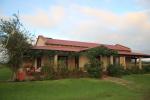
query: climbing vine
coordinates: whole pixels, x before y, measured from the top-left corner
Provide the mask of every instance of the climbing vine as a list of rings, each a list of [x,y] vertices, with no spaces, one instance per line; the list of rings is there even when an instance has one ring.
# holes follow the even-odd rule
[[[119,55],[118,54],[118,52],[114,50],[109,49],[103,46],[98,46],[100,47],[92,48],[90,49],[82,53],[82,54],[86,56],[91,60],[96,59],[96,57],[101,55],[102,56],[112,56],[110,55],[115,56]]]
[[[112,55],[113,56],[117,56],[118,52],[117,54],[117,51],[111,50],[103,46],[98,46],[100,47],[93,48],[86,51],[82,53],[84,55],[88,57],[89,61],[89,63],[85,64],[85,67],[90,77],[96,78],[100,78],[102,75],[103,69],[101,65],[102,65],[97,58],[98,57],[101,55],[102,56],[108,56]]]

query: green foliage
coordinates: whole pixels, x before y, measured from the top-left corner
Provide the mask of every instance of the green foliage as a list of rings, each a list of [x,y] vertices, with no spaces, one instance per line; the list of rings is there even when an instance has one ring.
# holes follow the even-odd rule
[[[45,56],[49,55],[52,56],[56,54],[56,51],[46,50],[35,50],[31,49],[30,51],[29,49],[29,52],[25,54],[25,56],[33,58],[44,56],[47,55]]]
[[[52,79],[54,72],[54,68],[53,70],[52,66],[42,66],[41,72],[43,76],[43,79]]]
[[[59,59],[57,70],[56,74],[57,72],[57,77],[60,78],[64,78],[68,77],[69,73],[69,70],[67,65],[66,64],[65,59],[61,59],[60,61]]]
[[[138,69],[140,68],[137,66],[133,66],[129,68],[128,67],[125,71],[125,74],[143,74],[150,73],[150,66],[148,65],[143,65],[142,69]]]
[[[139,69],[139,67],[137,66],[133,66],[127,70],[131,73],[129,74],[140,74],[144,73],[143,69]]]
[[[150,73],[150,65],[144,65],[143,68],[144,73]]]
[[[96,58],[97,57],[101,56],[99,55],[104,56],[110,56],[111,55],[116,56],[117,55],[117,51],[111,50],[103,46],[98,46],[100,47],[93,48],[86,51],[82,53],[84,55],[88,57],[89,59],[89,63],[85,65],[85,66],[87,70],[87,71],[91,77],[93,77],[98,78],[102,76],[102,67],[100,63]]]
[[[90,77],[95,78],[100,78],[102,75],[102,68],[100,62],[96,59],[94,60],[93,60],[86,64],[85,64],[84,68],[85,67]]]
[[[120,77],[125,74],[125,72],[123,68],[124,67],[119,64],[112,64],[114,65],[110,65],[107,67],[108,75],[116,77]]]
[[[46,50],[36,50],[33,49],[29,50],[26,54],[25,52],[25,56],[33,58],[44,56],[50,55],[48,56],[54,56],[55,54],[60,55],[71,56],[76,57],[74,56],[79,56],[79,53],[73,52],[66,52],[60,51]]]
[[[92,48],[90,49],[82,53],[82,54],[87,56],[87,57],[91,59],[96,58],[96,57],[101,55],[104,56],[111,56],[109,55],[117,56],[118,52],[117,54],[117,51],[111,50],[103,46],[98,46],[100,47]]]
[[[24,56],[24,54],[28,52],[32,45],[31,46],[32,40],[32,35],[27,32],[24,28],[22,24],[21,24],[19,19],[17,15],[15,14],[14,13],[14,17],[8,20],[1,19],[0,22],[0,41],[1,39],[0,44],[1,48],[5,48],[5,52],[7,56],[8,54],[9,59],[8,64],[9,62],[9,67],[11,68],[14,73],[16,73],[17,70],[21,67]]]

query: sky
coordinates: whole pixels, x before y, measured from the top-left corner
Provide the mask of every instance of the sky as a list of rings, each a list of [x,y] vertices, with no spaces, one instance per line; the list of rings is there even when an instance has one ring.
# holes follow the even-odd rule
[[[130,47],[133,51],[142,52],[150,54],[150,0],[0,0],[0,18],[5,18],[12,17],[12,14],[19,12],[19,16],[26,29],[31,33],[35,34],[35,36],[42,35],[48,37],[59,39],[63,39],[79,41],[92,42],[100,43],[105,44],[121,44]]]

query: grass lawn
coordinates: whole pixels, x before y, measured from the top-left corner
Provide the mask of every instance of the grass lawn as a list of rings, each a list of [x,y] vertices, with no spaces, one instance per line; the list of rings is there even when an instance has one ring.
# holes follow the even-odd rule
[[[0,65],[0,81],[5,81],[10,79],[11,73],[10,69],[9,69],[4,65]]]
[[[122,85],[108,80],[102,80],[85,78],[81,79],[68,79],[56,80],[42,81],[22,82],[0,82],[0,100],[48,100],[147,100],[150,98],[149,93],[150,95],[150,74],[146,74],[148,75],[133,75],[125,76],[122,78],[130,82],[126,85]],[[3,72],[4,71],[0,71],[0,76]],[[4,73],[7,74],[9,73]],[[3,75],[6,76],[8,75]]]

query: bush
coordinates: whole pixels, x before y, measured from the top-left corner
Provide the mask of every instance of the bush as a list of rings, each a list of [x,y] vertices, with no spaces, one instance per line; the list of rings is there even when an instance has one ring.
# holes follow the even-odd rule
[[[128,68],[125,70],[124,69],[124,73],[125,75],[134,74],[143,74],[150,73],[150,66],[148,65],[144,65],[142,69],[138,69],[140,68],[137,66],[132,66]]]
[[[87,72],[84,71],[79,69],[80,68],[74,68],[74,69],[69,71],[69,73],[68,77],[73,78],[80,78],[87,77],[87,75],[88,77]]]
[[[137,66],[133,66],[129,69],[127,70],[129,70],[131,74],[143,74],[144,72],[144,70],[143,69],[139,69],[139,67]]]
[[[98,60],[92,60],[94,61],[90,61],[90,63],[85,64],[85,67],[90,77],[95,78],[100,78],[102,75],[102,69],[101,65]]]
[[[127,68],[124,70],[124,75],[128,75],[132,74],[131,69]]]
[[[114,65],[109,65],[107,69],[108,73],[108,75],[115,77],[120,77],[125,74],[125,70],[124,70],[122,65],[116,64],[112,64]]]
[[[143,68],[144,73],[150,73],[150,65],[144,65]]]
[[[69,73],[69,69],[65,62],[64,61],[60,61],[59,66],[58,64],[56,75],[57,73],[57,78],[64,78],[68,77]]]
[[[43,74],[43,79],[52,79],[54,74],[54,69],[50,66],[43,66],[41,70],[42,76]]]
[[[33,78],[32,76],[30,80],[33,81],[38,80],[42,80],[41,74],[37,72],[33,72],[35,73],[32,73]]]
[[[59,74],[60,72],[60,77],[65,78],[67,78],[69,74],[69,70],[67,66],[65,67],[60,68]]]

